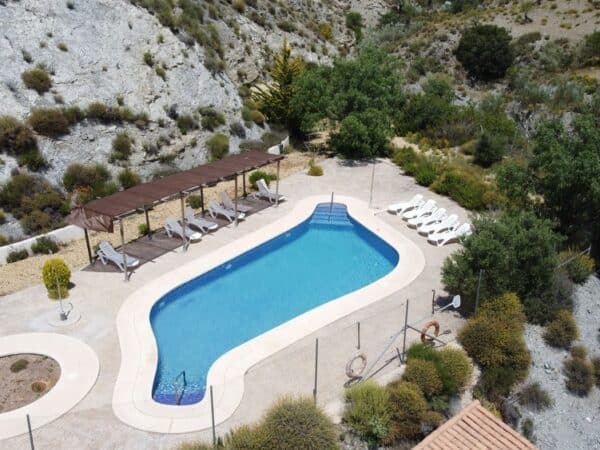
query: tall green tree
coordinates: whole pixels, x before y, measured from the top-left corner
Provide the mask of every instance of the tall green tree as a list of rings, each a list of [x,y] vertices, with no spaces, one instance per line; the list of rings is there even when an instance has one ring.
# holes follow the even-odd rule
[[[302,58],[292,56],[292,49],[285,38],[280,52],[275,56],[272,67],[269,73],[273,81],[269,83],[255,87],[253,94],[253,98],[257,103],[262,112],[266,115],[269,121],[283,124],[289,126],[291,121],[292,115],[290,103],[294,93],[294,89],[293,82],[305,71],[305,65]]]

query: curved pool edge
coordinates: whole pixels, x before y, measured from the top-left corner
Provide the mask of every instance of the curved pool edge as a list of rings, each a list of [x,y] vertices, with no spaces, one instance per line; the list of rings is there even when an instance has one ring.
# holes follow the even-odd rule
[[[154,304],[164,295],[177,286],[273,238],[306,220],[313,212],[316,204],[330,201],[330,196],[310,196],[300,200],[289,213],[272,223],[264,226],[236,240],[209,254],[198,257],[152,281],[129,296],[123,304],[117,316],[117,327],[121,350],[121,364],[113,395],[113,409],[118,418],[126,424],[142,430],[164,433],[184,433],[210,428],[212,422],[209,395],[196,404],[179,406],[161,404],[154,401],[151,395],[158,357],[158,352],[150,321],[150,312]],[[244,375],[251,367],[295,342],[344,317],[383,299],[413,282],[425,267],[425,257],[417,245],[399,231],[377,218],[364,202],[351,197],[337,196],[335,201],[346,205],[351,216],[390,245],[400,256],[399,262],[391,272],[369,285],[317,307],[254,338],[220,356],[210,368],[207,378],[207,385],[213,385],[215,417],[215,423],[220,423],[231,417],[241,402],[244,390]]]

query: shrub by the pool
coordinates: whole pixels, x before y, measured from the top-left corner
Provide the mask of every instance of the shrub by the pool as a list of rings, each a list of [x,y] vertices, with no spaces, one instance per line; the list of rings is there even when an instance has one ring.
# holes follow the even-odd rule
[[[138,232],[139,236],[144,236],[148,234],[149,232],[149,228],[147,224],[145,223],[140,223],[142,224],[138,224]]]
[[[430,398],[439,393],[440,393],[443,387],[442,381],[434,363],[431,361],[413,358],[408,360],[403,376],[403,380],[417,384],[421,389],[426,398]]]
[[[268,186],[269,186],[271,181],[275,181],[277,178],[275,174],[271,174],[261,170],[258,170],[250,174],[249,178],[249,182],[251,186],[255,189],[257,189],[257,184],[255,184],[259,181],[257,180],[264,179],[267,185]]]
[[[473,371],[473,365],[464,351],[458,348],[449,347],[445,347],[437,351],[438,352],[441,364],[445,369],[445,374],[451,382],[451,384],[447,382],[445,384],[456,390],[454,392],[450,391],[449,394],[454,394],[461,390],[467,385],[471,378]]]
[[[58,299],[60,293],[60,298],[65,298],[69,296],[68,287],[70,280],[71,272],[64,260],[57,258],[53,258],[45,261],[42,271],[42,276],[44,284],[48,292],[49,299]]]
[[[387,438],[391,428],[391,410],[390,395],[388,390],[372,381],[366,381],[353,386],[346,391],[346,400],[348,403],[345,411],[343,417],[344,422],[359,436],[364,440],[373,445],[380,443]]]
[[[233,450],[261,450],[265,447],[266,435],[262,424],[258,424],[253,426],[247,425],[243,425],[231,431],[225,438],[225,448]]]
[[[263,420],[264,431],[266,436],[264,450],[296,449],[313,450],[332,450],[337,448],[337,437],[335,425],[331,421],[315,404],[313,400],[308,398],[294,398],[288,397],[280,400],[268,410]]]
[[[322,176],[323,174],[323,167],[315,163],[314,159],[309,160],[309,166],[308,175],[311,176]]]
[[[6,258],[7,263],[13,263],[18,261],[23,260],[29,257],[29,254],[27,250],[23,249],[21,250],[16,250],[9,253]]]
[[[49,91],[52,86],[52,81],[50,75],[45,67],[39,64],[37,67],[24,71],[21,76],[22,79],[27,88],[30,89],[35,90],[39,95],[43,95],[44,93]]]
[[[52,238],[44,236],[37,239],[35,243],[32,244],[31,249],[34,254],[53,254],[57,252],[59,248],[56,242]]]
[[[193,209],[197,209],[201,208],[202,204],[202,197],[199,195],[189,195],[187,198],[187,204]]]
[[[206,141],[206,145],[209,151],[210,157],[212,161],[219,160],[228,154],[229,150],[229,138],[225,135],[221,133],[217,133],[212,136]]]
[[[566,376],[566,386],[569,391],[581,397],[587,396],[590,392],[595,382],[593,365],[585,359],[574,357],[565,361],[563,369],[564,373]]]
[[[565,349],[569,349],[573,341],[577,339],[579,335],[579,332],[576,320],[572,313],[566,310],[561,310],[556,315],[555,319],[550,322],[547,326],[543,336],[546,343],[551,346]]]

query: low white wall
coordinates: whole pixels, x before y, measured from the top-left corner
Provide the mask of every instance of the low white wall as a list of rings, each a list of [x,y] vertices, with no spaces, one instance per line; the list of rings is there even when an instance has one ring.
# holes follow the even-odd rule
[[[25,249],[32,255],[31,246],[40,236],[46,236],[51,238],[59,244],[64,244],[76,240],[84,238],[84,230],[74,225],[67,225],[69,226],[54,230],[48,233],[0,247],[0,265],[6,264],[6,258],[13,251]]]

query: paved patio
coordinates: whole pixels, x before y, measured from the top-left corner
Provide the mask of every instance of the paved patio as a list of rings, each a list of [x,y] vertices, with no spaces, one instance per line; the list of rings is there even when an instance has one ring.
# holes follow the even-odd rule
[[[72,279],[75,285],[69,299],[82,314],[81,320],[70,328],[62,330],[51,329],[46,320],[48,312],[58,307],[47,299],[44,287],[40,285],[0,298],[0,335],[37,331],[64,333],[84,341],[96,351],[100,360],[100,374],[97,382],[88,395],[68,414],[33,432],[36,448],[125,448],[134,449],[161,448],[170,449],[183,441],[212,438],[210,430],[182,435],[159,435],[133,429],[118,420],[112,410],[113,389],[120,364],[120,353],[115,318],[124,299],[147,282],[195,257],[217,250],[222,246],[274,221],[292,209],[297,200],[310,195],[335,193],[355,197],[369,203],[372,165],[362,164],[351,166],[334,158],[323,162],[325,176],[311,177],[298,173],[282,180],[280,190],[289,199],[277,208],[268,208],[240,223],[238,227],[228,226],[204,237],[201,242],[191,245],[187,253],[176,249],[145,265],[135,272],[127,284],[119,273],[74,272]],[[430,317],[432,288],[441,294],[440,269],[445,257],[459,247],[455,244],[440,248],[430,245],[401,219],[384,211],[389,203],[408,198],[419,192],[431,198],[464,221],[468,214],[450,199],[436,195],[415,184],[412,178],[400,175],[399,169],[387,161],[376,163],[372,206],[378,217],[398,229],[419,246],[425,255],[426,268],[414,282],[385,299],[340,320],[305,338],[256,365],[246,374],[244,398],[232,417],[217,427],[217,434],[223,435],[232,428],[258,419],[274,400],[286,393],[312,395],[314,372],[314,354],[315,338],[319,338],[319,369],[318,402],[329,410],[334,410],[343,392],[344,366],[355,350],[357,322],[361,321],[361,350],[367,354],[370,364],[388,342],[388,338],[403,325],[406,298],[410,299],[409,322],[419,325]],[[444,339],[453,339],[459,320],[454,313],[437,313],[436,317],[444,328],[453,332]],[[0,448],[29,449],[27,435],[0,442]],[[384,376],[397,365],[395,361],[378,375]],[[414,332],[408,337],[414,341],[419,336]],[[383,359],[394,354],[392,349]]]

